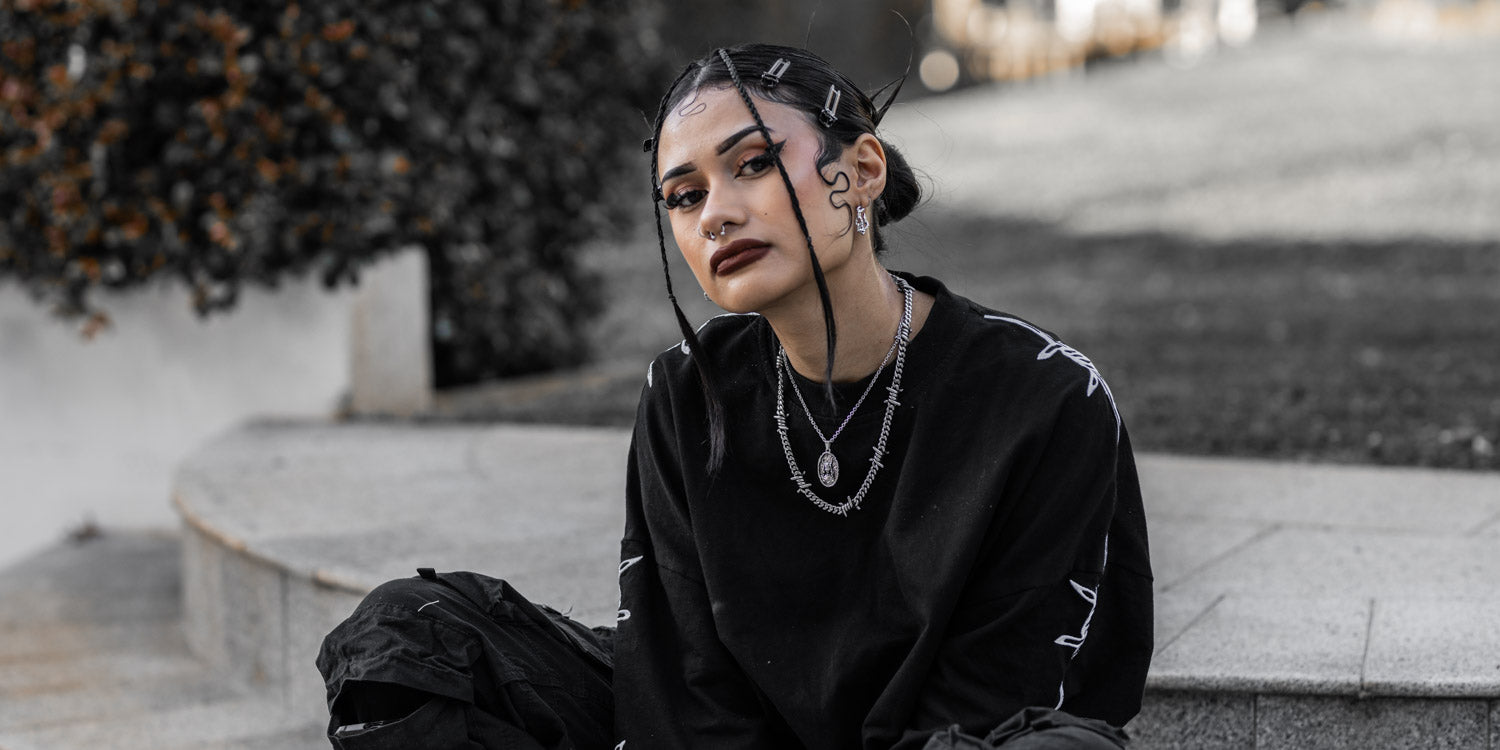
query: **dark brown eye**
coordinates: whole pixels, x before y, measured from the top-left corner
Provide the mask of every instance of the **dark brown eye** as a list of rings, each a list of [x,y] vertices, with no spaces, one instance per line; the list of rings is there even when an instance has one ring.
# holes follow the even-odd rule
[[[707,192],[703,190],[691,189],[672,193],[664,198],[664,205],[670,210],[682,207],[690,207],[700,201]]]
[[[774,166],[776,157],[785,145],[785,141],[771,143],[765,151],[748,159],[741,165],[739,175],[748,176],[759,174]]]
[[[771,168],[774,164],[774,159],[770,153],[764,153],[746,160],[740,169],[740,174],[748,176],[761,173]]]

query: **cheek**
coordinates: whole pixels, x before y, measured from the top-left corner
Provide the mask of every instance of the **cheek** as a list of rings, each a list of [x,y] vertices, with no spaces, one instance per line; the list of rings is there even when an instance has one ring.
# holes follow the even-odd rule
[[[680,250],[687,251],[688,243],[695,232],[696,224],[679,212],[665,212],[668,227]]]
[[[704,241],[697,235],[698,223],[693,218],[677,214],[672,214],[670,221],[670,228],[679,252],[687,262],[695,275],[701,275],[704,256],[702,252]]]
[[[827,187],[819,183],[819,190],[813,191],[813,197],[803,202],[805,215],[809,223],[809,229],[816,237],[821,235],[825,243],[840,238],[851,223],[851,208],[834,206],[835,202],[843,203],[842,196],[835,195],[831,196]]]
[[[838,164],[825,167],[832,182],[823,179],[823,175],[810,167],[801,173],[791,175],[811,231],[815,235],[839,235],[850,222],[850,208],[835,206],[848,203],[848,177]]]
[[[677,244],[680,250],[686,250],[686,235],[685,237],[686,226],[680,217],[674,214],[669,220],[669,226],[671,233]]]

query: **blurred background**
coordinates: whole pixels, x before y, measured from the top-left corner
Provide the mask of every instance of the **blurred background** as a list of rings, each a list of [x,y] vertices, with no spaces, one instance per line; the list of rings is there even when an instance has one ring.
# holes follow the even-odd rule
[[[643,140],[658,97],[683,63],[720,45],[753,39],[811,47],[871,91],[910,72],[884,133],[926,177],[927,203],[890,232],[888,266],[939,276],[960,294],[1038,322],[1091,356],[1111,383],[1138,450],[1494,471],[1500,460],[1500,0],[1010,0],[689,3],[684,0],[316,3],[0,0],[0,505],[0,567],[67,534],[84,539],[102,526],[171,526],[171,469],[192,448],[246,418],[455,419],[630,425],[646,362],[677,339],[656,258]],[[414,401],[365,404],[358,396],[362,370],[409,358]],[[379,289],[392,285],[420,295],[415,313],[382,316]],[[711,305],[683,293],[690,318],[714,315]]]

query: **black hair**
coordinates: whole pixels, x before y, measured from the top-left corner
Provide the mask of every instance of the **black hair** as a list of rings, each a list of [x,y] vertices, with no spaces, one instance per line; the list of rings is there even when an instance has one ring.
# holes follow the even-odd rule
[[[667,292],[688,349],[697,352],[693,359],[704,390],[709,424],[709,472],[714,472],[722,463],[727,444],[723,405],[719,398],[714,368],[676,300],[668,264],[661,218],[662,194],[658,180],[658,142],[665,115],[691,95],[706,88],[735,87],[767,143],[773,142],[752,97],[786,105],[807,113],[816,124],[822,141],[816,166],[823,181],[834,189],[829,202],[850,212],[852,226],[854,208],[838,197],[849,189],[852,178],[841,172],[829,178],[822,169],[837,160],[862,134],[873,134],[899,92],[906,75],[886,87],[895,86],[882,106],[876,107],[873,98],[817,55],[797,48],[763,44],[747,44],[718,50],[687,65],[664,94],[655,119],[651,138],[645,144],[651,153],[651,181],[658,240]],[[913,171],[898,150],[880,138],[887,162],[886,185],[871,207],[871,242],[877,255],[886,249],[878,228],[907,216],[921,199],[921,190]],[[828,288],[796,192],[777,148],[771,152],[791,201],[792,208],[806,242],[823,311],[827,345],[825,388],[832,401],[832,377],[837,335]],[[832,89],[839,92],[832,117],[823,114]]]

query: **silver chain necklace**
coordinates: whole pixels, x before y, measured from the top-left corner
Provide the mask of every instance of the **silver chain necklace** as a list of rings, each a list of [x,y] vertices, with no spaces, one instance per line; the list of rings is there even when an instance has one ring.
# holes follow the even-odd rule
[[[777,377],[777,404],[774,418],[793,481],[801,493],[820,509],[843,516],[860,505],[882,463],[892,420],[898,400],[906,350],[910,335],[914,292],[909,282],[892,275],[904,295],[903,315],[894,340],[895,360],[892,382],[887,388],[886,409],[867,475],[856,493],[840,505],[833,505],[817,495],[805,478],[792,452],[787,430],[783,379],[783,369],[787,370],[786,379],[791,381],[795,392],[825,449],[818,462],[818,479],[826,488],[834,485],[838,477],[838,464],[831,451],[831,443],[837,438],[874,386],[890,357],[890,351],[873,377],[869,386],[831,437],[824,438],[797,386],[784,350],[780,346],[776,357]]]
[[[876,382],[896,351],[900,336],[896,336],[869,384],[841,423],[831,436],[824,436],[804,398],[794,377],[789,375],[793,390],[817,436],[824,443],[825,448],[816,465],[816,473],[820,482],[825,488],[834,486],[839,476],[839,464],[831,449],[832,443],[837,439],[873,388]],[[784,350],[779,348],[778,353],[780,366],[791,369]]]

